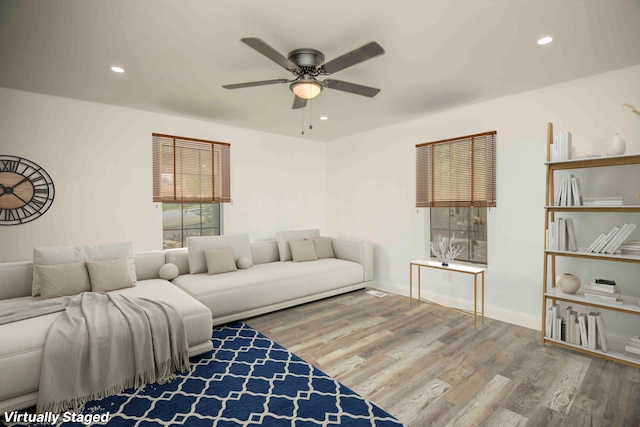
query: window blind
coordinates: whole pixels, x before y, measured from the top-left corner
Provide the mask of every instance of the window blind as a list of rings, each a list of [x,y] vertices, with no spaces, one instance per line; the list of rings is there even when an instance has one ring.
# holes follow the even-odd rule
[[[215,202],[222,203],[231,202],[230,189],[230,144],[219,142],[152,133],[153,161],[153,202],[192,203]]]
[[[416,207],[496,207],[496,131],[416,145]]]

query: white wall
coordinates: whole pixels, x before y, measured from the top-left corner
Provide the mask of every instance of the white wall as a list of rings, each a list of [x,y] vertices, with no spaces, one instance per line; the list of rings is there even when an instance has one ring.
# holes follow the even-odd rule
[[[317,228],[324,229],[326,204],[325,159],[326,145],[297,138],[290,138],[220,125],[209,122],[0,88],[0,153],[21,156],[37,163],[50,173],[55,183],[56,195],[52,206],[42,217],[22,225],[0,227],[0,262],[31,259],[33,247],[96,244],[110,242],[133,241],[137,252],[162,249],[161,207],[152,202],[151,160],[151,133],[155,132],[231,143],[231,191],[233,204],[224,206],[225,234],[248,233],[251,240],[274,238],[275,231],[284,229]]]
[[[640,117],[621,105],[628,102],[640,108],[640,65],[580,80],[464,107],[330,142],[327,153],[327,226],[330,234],[368,239],[374,242],[374,277],[378,287],[401,294],[409,295],[409,261],[427,257],[428,227],[423,211],[415,209],[415,144],[489,131],[497,130],[497,208],[490,209],[488,217],[489,263],[485,303],[488,316],[535,328],[540,328],[543,248],[546,135],[547,122],[553,122],[555,130],[572,131],[575,156],[592,153],[604,154],[609,141],[617,131],[627,141],[627,153],[640,152]],[[463,308],[472,308],[471,276],[449,276],[442,272],[423,270],[423,292],[433,300]],[[597,180],[585,180],[584,193],[611,190],[616,194],[622,190],[629,203],[638,203],[640,173],[621,190],[619,184],[620,176],[605,173]],[[586,246],[611,223],[622,222],[624,217],[605,219],[591,216],[577,223],[580,245]],[[583,282],[593,280],[592,274],[624,278],[619,271],[630,266],[604,262],[593,273],[588,265],[568,265],[569,271],[581,274]],[[640,283],[636,283],[636,295],[640,297]]]

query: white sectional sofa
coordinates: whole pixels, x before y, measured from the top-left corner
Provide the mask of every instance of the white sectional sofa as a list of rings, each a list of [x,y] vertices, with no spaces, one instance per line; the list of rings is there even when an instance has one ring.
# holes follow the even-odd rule
[[[190,357],[212,349],[211,337],[212,326],[246,318],[363,288],[372,283],[373,263],[372,244],[364,241],[334,238],[321,241],[331,249],[331,256],[307,262],[297,262],[288,242],[308,240],[304,244],[320,237],[317,229],[277,233],[277,240],[249,243],[247,235],[203,237],[189,241],[189,249],[172,249],[135,254],[136,286],[110,291],[165,302],[173,305],[182,316],[186,327]],[[47,331],[60,312],[0,325],[0,412],[22,409],[35,405],[37,401],[42,353]],[[0,307],[36,298],[32,296],[34,261],[0,263]],[[233,250],[233,263],[244,267],[231,272],[208,274],[204,252],[207,248]]]

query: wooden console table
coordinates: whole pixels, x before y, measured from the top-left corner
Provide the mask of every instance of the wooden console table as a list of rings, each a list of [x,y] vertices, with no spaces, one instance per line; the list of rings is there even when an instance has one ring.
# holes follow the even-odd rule
[[[486,267],[477,267],[468,265],[451,263],[447,266],[442,266],[442,263],[434,260],[415,260],[410,263],[410,301],[412,302],[413,298],[412,294],[413,280],[413,267],[418,266],[418,285],[417,296],[418,302],[420,302],[421,276],[421,267],[457,272],[465,274],[472,274],[474,277],[474,328],[476,328],[477,306],[477,276],[481,274],[481,317],[483,325],[484,323],[484,286],[485,282],[484,278],[484,274],[487,269]],[[465,311],[449,307],[447,307],[463,312]]]

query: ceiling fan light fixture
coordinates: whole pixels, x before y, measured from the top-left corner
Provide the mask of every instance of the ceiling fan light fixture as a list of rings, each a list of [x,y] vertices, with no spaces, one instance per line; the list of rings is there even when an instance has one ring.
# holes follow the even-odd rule
[[[300,80],[291,84],[290,88],[293,93],[300,98],[305,99],[310,99],[315,97],[321,93],[323,87],[318,81],[312,80]]]

